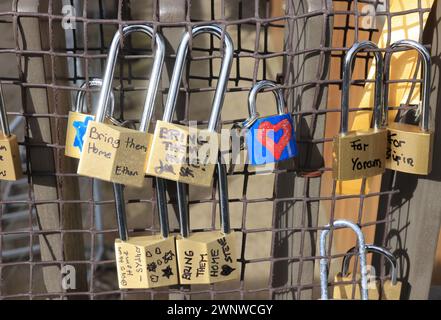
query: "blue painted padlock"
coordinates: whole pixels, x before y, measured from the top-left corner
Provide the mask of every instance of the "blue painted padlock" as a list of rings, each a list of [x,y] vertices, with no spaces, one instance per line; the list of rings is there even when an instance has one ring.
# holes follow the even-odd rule
[[[282,161],[297,156],[297,149],[293,121],[290,113],[285,113],[285,106],[281,88],[273,91],[277,101],[278,115],[269,116],[261,118],[256,109],[256,97],[258,92],[265,88],[277,88],[276,84],[272,81],[264,80],[255,84],[249,93],[248,104],[250,118],[243,122],[241,127],[247,129],[246,136],[246,140],[248,152],[248,160],[251,165],[260,165]]]

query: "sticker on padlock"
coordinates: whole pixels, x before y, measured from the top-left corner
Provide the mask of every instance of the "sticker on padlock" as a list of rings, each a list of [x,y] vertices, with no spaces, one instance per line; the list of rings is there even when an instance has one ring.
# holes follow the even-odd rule
[[[192,28],[191,33],[185,31],[179,46],[163,117],[163,121],[157,121],[152,140],[151,150],[147,159],[146,174],[183,183],[207,187],[211,185],[217,157],[219,142],[216,130],[231,68],[233,56],[233,43],[228,33],[222,31],[222,28],[216,25],[203,25]],[[171,123],[175,109],[176,103],[190,39],[203,33],[208,33],[221,39],[223,34],[224,55],[213,101],[210,118],[207,130],[193,130],[186,126]]]
[[[221,218],[221,227],[222,231],[201,232],[190,234],[189,224],[187,216],[180,215],[180,220],[181,236],[176,238],[176,245],[178,258],[179,276],[179,280],[181,284],[207,284],[239,279],[240,271],[237,262],[237,233],[231,232],[230,227],[228,200],[228,185],[226,173],[226,166],[221,162],[220,157],[217,165],[218,177],[218,184]]]
[[[369,277],[370,281],[368,283],[368,294],[370,300],[399,300],[401,292],[401,282],[397,282],[397,262],[395,256],[386,249],[384,248],[373,245],[366,245],[365,248],[367,253],[377,253],[383,255],[389,263],[391,278],[390,280],[381,281],[377,280],[371,270]],[[354,289],[352,283],[348,284],[334,284],[333,299],[360,299],[360,288],[357,282]],[[335,276],[335,283],[346,282],[353,282],[353,276],[348,273],[351,256],[356,252],[356,248],[352,247],[346,254],[343,259],[341,272]],[[356,277],[355,281],[359,281],[358,277]],[[352,293],[355,288],[354,295]]]
[[[333,177],[337,180],[350,180],[373,176],[381,174],[385,171],[386,156],[384,151],[387,145],[387,130],[382,126],[383,122],[382,89],[382,80],[383,58],[379,51],[374,52],[376,60],[376,70],[374,108],[373,110],[374,118],[374,127],[369,129],[353,131],[348,132],[349,110],[349,94],[351,74],[351,70],[356,56],[358,52],[364,49],[379,49],[376,45],[368,40],[363,42],[355,43],[347,53],[344,60],[343,71],[342,98],[340,132],[333,140]]]
[[[416,174],[427,175],[431,172],[432,166],[432,155],[434,132],[429,129],[430,99],[431,61],[430,54],[426,48],[418,42],[411,40],[400,40],[391,45],[391,50],[404,48],[417,50],[422,58],[423,73],[421,113],[421,117],[420,126],[397,122],[389,123],[387,127],[388,131],[388,143],[386,157],[386,168],[397,171]],[[389,80],[390,63],[392,52],[386,54],[385,81]],[[384,98],[385,104],[388,105],[388,85],[385,83]]]
[[[76,98],[75,111],[69,111],[66,137],[65,150],[65,156],[71,157],[79,159],[84,143],[84,138],[89,122],[94,120],[95,116],[91,114],[85,113],[83,107],[85,95],[85,91],[79,91]],[[90,88],[102,86],[102,79],[93,79],[87,83]],[[114,112],[114,96],[112,91],[110,94],[110,108],[107,116],[112,116]],[[86,81],[81,87],[83,90],[87,85]]]
[[[0,180],[15,181],[23,177],[18,143],[15,135],[11,134],[7,117],[6,110],[5,102],[4,101],[2,88],[0,83],[0,124],[2,132],[0,134]]]
[[[255,84],[250,91],[248,99],[248,105],[250,117],[239,126],[246,131],[246,138],[249,163],[253,165],[260,165],[282,161],[297,156],[297,148],[293,120],[291,114],[286,113],[284,99],[281,89],[278,89],[273,92],[277,101],[278,115],[264,117],[260,118],[256,108],[256,97],[258,92],[266,88],[277,88],[275,82],[264,80]]]
[[[358,225],[350,221],[344,220],[335,220],[332,225],[332,229],[350,228],[356,233],[359,250],[358,254],[359,256],[361,280],[360,279],[361,284],[360,288],[361,296],[360,294],[362,300],[368,300],[368,275],[366,257],[366,250],[365,239],[362,231]],[[326,240],[331,228],[331,225],[327,225],[320,235],[319,245],[320,247],[320,278],[321,296],[321,300],[328,300],[329,297],[328,292],[328,262],[327,245]]]
[[[159,210],[160,215],[161,235],[143,236],[129,238],[127,228],[123,190],[123,185],[118,184],[114,184],[114,188],[119,236],[115,241],[115,254],[117,269],[119,289],[130,289],[153,288],[178,284],[177,254],[176,253],[175,238],[169,235],[168,216],[161,213],[167,212],[165,209]],[[166,203],[161,203],[157,206],[166,206]]]
[[[154,102],[164,60],[165,45],[162,36],[157,33],[155,38],[156,48],[154,61],[140,126],[139,131],[103,123],[106,107],[108,101],[120,43],[120,33],[116,32],[110,48],[102,87],[100,93],[97,112],[95,120],[89,122],[85,137],[83,149],[78,167],[78,174],[116,183],[139,187],[143,185],[147,153],[150,146],[151,135],[146,131],[153,112]],[[154,29],[145,25],[133,25],[122,28],[123,37],[133,32],[141,32],[151,37]]]

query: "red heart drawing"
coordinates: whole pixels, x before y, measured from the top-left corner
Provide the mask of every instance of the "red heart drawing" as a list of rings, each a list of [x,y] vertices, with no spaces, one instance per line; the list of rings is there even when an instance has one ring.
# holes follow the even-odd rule
[[[271,152],[276,160],[279,160],[281,156],[283,151],[288,144],[291,138],[292,132],[292,127],[290,122],[288,119],[284,119],[277,124],[273,124],[267,121],[262,122],[257,129],[259,130],[257,136],[259,142],[267,149]],[[283,129],[283,133],[278,143],[275,143],[274,140],[268,138],[267,135],[269,130],[276,132]]]

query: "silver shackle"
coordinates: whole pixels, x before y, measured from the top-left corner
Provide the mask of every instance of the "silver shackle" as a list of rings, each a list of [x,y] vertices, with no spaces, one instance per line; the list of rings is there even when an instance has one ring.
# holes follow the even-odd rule
[[[152,27],[145,25],[131,25],[123,27],[121,36],[120,31],[115,33],[109,51],[102,83],[102,88],[100,92],[96,117],[96,122],[103,122],[105,117],[105,111],[110,95],[112,80],[113,78],[120,46],[121,37],[125,37],[129,34],[135,32],[142,32],[152,38],[154,32]],[[140,124],[139,131],[147,131],[153,112],[157,89],[159,84],[163,64],[165,55],[165,47],[163,38],[159,33],[155,33],[155,42],[156,48],[154,54],[154,59],[143,111]]]
[[[350,228],[356,233],[358,241],[360,263],[361,281],[361,296],[362,300],[368,300],[368,277],[366,257],[366,248],[365,243],[364,236],[360,228],[355,223],[345,220],[336,220],[333,224],[333,229],[346,228]],[[321,300],[328,300],[328,259],[326,253],[326,238],[330,231],[329,229],[326,229],[321,232],[320,237],[320,270],[321,292]],[[324,228],[329,228],[332,226],[328,225]]]
[[[415,41],[411,40],[399,40],[391,45],[390,48],[392,50],[403,48],[410,50],[412,49],[416,50],[419,54],[421,58],[422,62],[423,75],[422,92],[422,107],[422,111],[421,116],[420,127],[422,131],[429,131],[430,100],[430,90],[431,68],[431,57],[429,51],[421,44]],[[390,65],[391,57],[394,52],[388,52],[385,56],[385,63],[384,80],[388,82],[390,75]],[[388,101],[389,89],[387,84],[385,84],[384,89],[384,101],[386,106],[388,105]],[[386,118],[386,124],[387,122],[387,116]]]
[[[6,105],[4,101],[2,86],[0,82],[0,126],[2,131],[4,135],[8,137],[12,134],[10,132],[9,124],[6,111]]]
[[[74,111],[77,112],[81,112],[86,113],[88,112],[86,107],[84,103],[86,92],[87,91],[80,90],[76,96],[76,99]],[[101,88],[102,86],[102,79],[97,78],[93,78],[88,82],[84,82],[79,88],[84,89],[88,86],[91,88]],[[108,116],[112,116],[114,114],[114,110],[115,102],[113,91],[110,91],[110,110],[108,110],[107,114]]]
[[[191,32],[185,32],[182,37],[177,53],[176,60],[170,84],[169,92],[167,98],[163,118],[164,121],[168,122],[172,122],[181,80],[185,64],[190,39],[204,33],[208,33],[222,39],[222,33],[224,36],[223,40],[224,48],[224,55],[212,105],[212,110],[208,125],[208,130],[214,132],[216,129],[220,115],[228,82],[230,72],[233,59],[233,43],[230,36],[227,32],[223,32],[221,27],[217,25],[204,25],[194,27]]]
[[[188,51],[189,43],[190,39],[204,33],[208,33],[222,39],[222,28],[217,25],[205,25],[193,27],[191,32],[184,32],[179,45],[174,66],[164,112],[163,117],[163,121],[168,122],[172,122],[175,109],[181,81]],[[230,73],[233,57],[233,43],[228,33],[225,32],[223,40],[224,48],[224,57],[223,57],[218,80],[212,105],[212,109],[208,125],[208,131],[215,132],[218,124]],[[186,198],[186,187],[184,184],[177,182],[177,197],[180,225],[180,233],[184,238],[189,236],[190,232],[188,212]],[[156,178],[156,184],[160,191],[165,189],[165,185],[164,180],[160,178]],[[218,170],[218,174],[221,174],[222,170]]]
[[[341,108],[341,122],[340,133],[345,135],[348,131],[349,113],[349,92],[352,73],[352,68],[354,64],[357,53],[365,49],[373,49],[379,50],[378,46],[370,41],[356,42],[349,50],[344,57],[343,68],[342,90],[341,93],[342,97]],[[373,110],[374,128],[377,129],[381,127],[383,122],[383,103],[382,99],[383,71],[383,59],[382,54],[378,51],[373,52],[376,61],[375,84],[374,106]]]
[[[249,118],[244,121],[240,126],[244,128],[248,128],[261,116],[257,110],[256,104],[257,96],[258,92],[266,88],[273,88],[277,89],[272,91],[275,97],[277,105],[277,110],[279,115],[285,114],[285,104],[282,90],[277,88],[277,84],[271,81],[267,80],[263,80],[256,83],[251,89],[248,96],[248,104]]]
[[[376,253],[381,255],[385,257],[389,262],[391,269],[391,281],[394,286],[397,282],[397,261],[395,257],[391,252],[384,248],[378,246],[372,245],[365,245],[366,253]],[[343,259],[342,264],[342,268],[341,273],[343,277],[348,275],[349,266],[352,256],[356,251],[356,247],[352,247],[354,248],[349,249]]]

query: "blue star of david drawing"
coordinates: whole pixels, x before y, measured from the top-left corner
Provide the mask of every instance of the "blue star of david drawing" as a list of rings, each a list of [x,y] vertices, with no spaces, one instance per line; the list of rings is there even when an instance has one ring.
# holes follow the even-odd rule
[[[75,127],[76,133],[73,145],[74,147],[78,147],[81,153],[83,146],[84,140],[84,136],[86,132],[89,121],[93,120],[93,117],[89,116],[88,116],[83,120],[85,121],[74,121],[73,124],[74,129]]]

